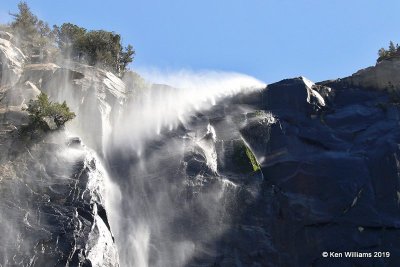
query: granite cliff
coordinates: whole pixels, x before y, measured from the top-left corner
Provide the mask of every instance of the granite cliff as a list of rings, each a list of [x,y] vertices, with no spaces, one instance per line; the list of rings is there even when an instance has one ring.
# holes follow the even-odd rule
[[[0,33],[1,74],[0,103],[0,212],[5,215],[0,217],[0,265],[9,266],[394,266],[400,265],[399,237],[400,169],[400,108],[398,94],[399,58],[391,58],[345,78],[314,83],[303,77],[288,79],[266,86],[238,78],[227,84],[231,87],[243,82],[237,89],[228,91],[199,91],[145,83],[132,73],[121,79],[109,72],[73,62],[26,64],[24,55],[12,42],[11,34]],[[45,92],[55,101],[66,101],[78,115],[66,128],[39,138],[23,138],[19,131],[28,121],[27,113],[21,109],[41,92]],[[389,252],[391,257],[365,258],[323,258],[323,251]]]
[[[83,73],[67,68],[63,68],[51,63],[29,65],[24,62],[26,58],[14,44],[6,39],[0,39],[1,78],[0,97],[0,151],[0,182],[1,198],[0,211],[2,215],[0,219],[0,233],[2,240],[0,247],[0,266],[118,266],[118,255],[108,220],[104,198],[105,185],[107,174],[95,152],[82,144],[79,137],[72,137],[61,130],[46,135],[34,136],[23,131],[29,121],[28,114],[24,109],[29,101],[42,92],[47,92],[53,99],[57,99],[58,94],[62,95],[63,89],[59,85],[71,86],[71,90],[76,90],[75,95],[84,105],[89,97],[99,108],[94,111],[100,113],[102,108],[106,109],[108,104],[107,93],[117,98],[112,82],[107,80],[107,74],[100,70],[96,71],[92,70],[93,76],[101,77],[94,81],[87,82]],[[97,80],[104,85],[95,87],[102,93],[90,88]],[[101,116],[92,113],[92,121]],[[2,37],[7,36],[11,39],[11,34],[2,33]],[[73,106],[79,111],[78,106]],[[100,143],[94,140],[94,144]]]

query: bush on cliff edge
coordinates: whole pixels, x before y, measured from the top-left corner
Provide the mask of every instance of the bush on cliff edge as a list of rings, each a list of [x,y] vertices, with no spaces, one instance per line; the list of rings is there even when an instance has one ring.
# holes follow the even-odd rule
[[[30,122],[30,127],[39,128],[45,131],[51,130],[55,130],[63,127],[66,122],[72,120],[76,116],[74,112],[71,112],[65,101],[61,104],[56,102],[54,103],[50,101],[48,97],[45,93],[40,93],[42,94],[38,95],[36,100],[30,100],[26,109],[29,114]]]

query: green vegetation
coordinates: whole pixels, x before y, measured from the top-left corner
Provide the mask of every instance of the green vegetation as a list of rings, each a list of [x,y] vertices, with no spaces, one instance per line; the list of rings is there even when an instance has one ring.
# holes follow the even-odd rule
[[[24,53],[28,55],[32,55],[39,52],[39,53],[45,49],[43,48],[50,48],[52,44],[52,40],[54,39],[54,35],[47,23],[37,18],[30,10],[26,2],[20,2],[18,5],[19,13],[14,14],[10,13],[10,15],[14,17],[14,19],[11,24],[10,27],[19,42],[19,45]]]
[[[250,161],[254,172],[255,172],[261,169],[259,163],[258,163],[256,158],[252,151],[251,151],[249,147],[245,146],[245,151],[247,156]]]
[[[36,100],[30,100],[28,106],[26,110],[29,114],[30,121],[30,125],[36,128],[39,127],[46,131],[51,129],[51,125],[50,127],[49,124],[54,123],[57,129],[61,128],[67,121],[71,120],[75,117],[75,113],[71,112],[65,101],[62,104],[50,102],[48,97],[45,93],[41,93]]]
[[[60,56],[64,58],[70,58],[75,61],[86,63],[93,66],[97,65],[102,68],[109,70],[120,76],[124,74],[127,69],[128,64],[132,62],[135,52],[131,45],[123,47],[120,34],[103,30],[95,30],[87,31],[86,29],[70,23],[65,23],[59,26],[54,25],[52,29],[46,23],[36,17],[31,11],[26,2],[20,2],[18,5],[19,12],[15,14],[11,14],[14,18],[10,25],[11,32],[15,35],[20,46],[25,54],[28,55],[32,63],[41,63],[45,61],[51,61]]]
[[[398,44],[395,45],[391,40],[389,46],[388,50],[384,49],[386,48],[381,48],[378,52],[379,58],[378,56],[377,62],[379,62],[383,60],[389,59],[395,56],[400,56],[400,48]]]
[[[127,65],[133,61],[133,56],[135,53],[131,44],[124,48],[121,43],[121,36],[115,33],[102,30],[88,31],[86,29],[70,23],[65,23],[60,27],[55,26],[54,30],[56,34],[56,42],[64,57],[70,57],[74,60],[86,63],[90,65],[98,65],[103,68],[114,72],[121,75],[127,70]]]
[[[236,169],[236,171],[243,173],[254,172],[258,171],[261,169],[259,164],[255,156],[251,150],[242,140],[239,140],[234,142],[233,147],[233,161],[235,165]]]

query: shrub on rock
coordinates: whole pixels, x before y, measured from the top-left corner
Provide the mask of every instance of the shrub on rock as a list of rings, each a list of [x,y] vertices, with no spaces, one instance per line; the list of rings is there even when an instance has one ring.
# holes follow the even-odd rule
[[[400,48],[398,44],[395,45],[391,40],[388,49],[382,48],[378,51],[379,58],[378,56],[377,62],[378,62],[392,58],[396,56],[400,56]]]
[[[241,140],[238,140],[234,143],[233,148],[233,160],[236,171],[240,173],[247,173],[256,172],[260,170],[260,166],[255,156],[249,147]]]
[[[75,117],[75,113],[71,112],[65,101],[61,104],[56,102],[54,103],[50,101],[48,97],[45,93],[40,93],[42,94],[38,95],[36,100],[30,100],[28,106],[26,110],[29,114],[30,120],[30,125],[40,127],[44,130],[53,130],[61,128],[67,121],[71,120]]]

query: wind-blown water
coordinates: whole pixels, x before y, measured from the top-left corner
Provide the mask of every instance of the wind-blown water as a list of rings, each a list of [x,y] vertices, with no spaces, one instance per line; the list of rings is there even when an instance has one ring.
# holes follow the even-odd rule
[[[138,88],[126,88],[132,92],[132,98],[127,101],[115,121],[111,121],[110,110],[101,108],[102,122],[102,146],[101,150],[109,176],[106,192],[107,207],[111,225],[119,251],[121,266],[183,266],[198,253],[209,253],[206,243],[218,237],[227,226],[228,218],[225,209],[226,201],[225,192],[237,190],[235,184],[218,175],[215,143],[218,138],[213,127],[209,125],[208,118],[198,117],[200,112],[211,108],[222,99],[239,93],[264,88],[264,84],[256,79],[242,74],[219,72],[204,72],[196,73],[185,71],[167,74],[151,71],[142,71],[144,77],[159,84]],[[191,153],[197,153],[198,148],[205,157],[210,173],[190,177],[187,174],[185,158]],[[75,123],[74,130],[80,124]]]
[[[108,173],[105,199],[111,226],[119,252],[121,266],[182,266],[195,259],[196,255],[214,257],[213,241],[229,227],[229,205],[232,195],[239,188],[235,183],[218,172],[217,144],[224,146],[220,132],[215,130],[208,115],[203,112],[213,108],[224,99],[239,93],[262,89],[265,85],[256,79],[242,74],[208,71],[195,73],[186,71],[165,74],[155,71],[141,70],[142,76],[155,84],[128,88],[111,73],[77,63],[61,62],[59,66],[52,64],[28,66],[24,69],[23,80],[29,80],[30,84],[19,84],[15,89],[16,94],[7,95],[9,103],[20,110],[22,105],[41,91],[47,93],[52,101],[65,101],[78,116],[66,126],[69,134],[82,138],[84,144],[95,150],[104,164],[104,170],[99,166],[102,173]],[[3,81],[15,81],[9,77],[3,71]],[[70,174],[64,169],[65,178]],[[20,74],[21,68],[13,74]],[[26,94],[28,88],[32,96]],[[62,147],[64,141],[58,140]],[[96,257],[96,251],[90,257]]]
[[[207,109],[216,104],[217,101],[226,97],[245,91],[249,91],[262,88],[264,84],[256,79],[246,75],[236,73],[218,72],[203,72],[195,73],[187,71],[165,74],[155,71],[143,71],[143,75],[149,80],[155,83],[151,88],[143,89],[139,92],[135,92],[133,101],[125,109],[127,112],[115,127],[116,135],[114,139],[114,145],[131,146],[131,148],[140,153],[146,141],[160,134],[161,130],[166,128],[171,130],[177,127],[181,124],[185,125],[190,119],[194,112]]]

